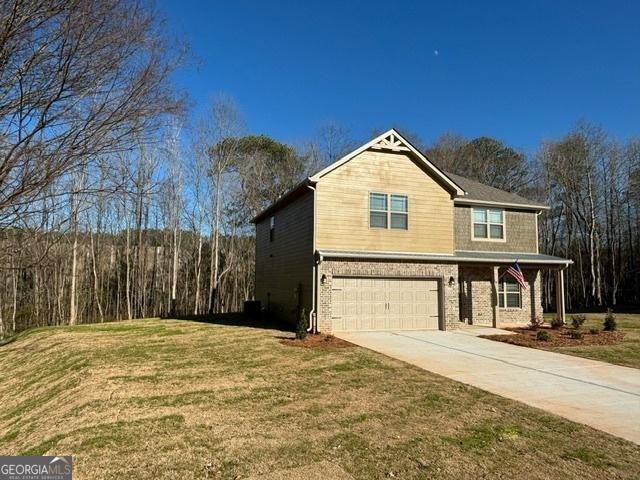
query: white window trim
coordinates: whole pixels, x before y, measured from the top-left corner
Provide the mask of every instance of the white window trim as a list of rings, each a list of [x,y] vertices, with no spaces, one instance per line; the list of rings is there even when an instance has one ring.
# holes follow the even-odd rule
[[[508,292],[506,287],[507,281],[505,280],[507,273],[499,280],[498,293],[498,306],[500,310],[523,310],[523,300],[522,289],[521,285],[516,282],[517,287],[518,285],[519,306],[515,307],[511,307],[507,306],[507,293],[515,294],[517,292]],[[502,297],[503,302],[503,306],[500,306],[500,297]],[[499,289],[502,288],[502,291]]]
[[[387,193],[379,191],[369,191],[367,197],[368,226],[370,230],[391,230],[401,232],[407,232],[409,229],[409,195],[402,193]],[[407,207],[406,212],[393,212],[391,209],[391,196],[401,196],[406,199]],[[385,210],[371,209],[371,194],[385,195],[386,199],[387,209]],[[391,228],[391,213],[405,214],[407,218],[407,228]],[[387,219],[387,227],[375,227],[371,225],[371,212],[386,213]]]
[[[500,208],[482,207],[471,207],[470,210],[471,235],[472,241],[494,242],[501,243],[505,243],[507,240],[506,217],[506,211]],[[502,216],[503,238],[499,239],[490,238],[490,232],[489,211],[491,210],[502,211]],[[474,210],[486,210],[487,214],[487,238],[480,237],[476,237],[475,234],[474,224],[476,223],[474,220]],[[494,223],[493,225],[498,225]]]

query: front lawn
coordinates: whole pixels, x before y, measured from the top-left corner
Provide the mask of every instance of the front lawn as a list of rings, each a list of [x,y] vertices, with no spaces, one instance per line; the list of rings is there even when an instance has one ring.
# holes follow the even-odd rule
[[[626,333],[621,343],[614,345],[594,345],[580,346],[546,347],[542,344],[539,348],[542,348],[560,353],[578,356],[630,367],[640,368],[640,314],[615,314],[619,331]],[[582,329],[587,335],[591,328],[602,329],[602,324],[605,314],[586,314],[587,319]],[[555,314],[545,314],[545,320],[549,323]],[[571,314],[567,314],[567,323],[571,325]]]
[[[362,348],[295,348],[280,342],[293,334],[274,329],[179,321],[144,320],[100,325],[38,329],[0,348],[0,452],[4,454],[74,454],[74,479],[247,478],[281,471],[281,478],[452,478],[596,479],[640,477],[640,447],[607,434],[421,370]]]

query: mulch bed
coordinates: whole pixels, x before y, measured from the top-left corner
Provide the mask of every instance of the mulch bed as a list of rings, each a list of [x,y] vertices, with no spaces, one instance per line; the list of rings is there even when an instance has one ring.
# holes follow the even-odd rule
[[[280,343],[287,346],[305,348],[327,349],[344,348],[355,347],[352,343],[342,340],[332,335],[317,334],[313,335],[311,334],[306,336],[302,341],[294,338],[289,338],[281,339]]]
[[[540,328],[548,333],[549,339],[546,341],[536,339],[537,331],[526,328],[507,328],[516,335],[484,335],[482,338],[533,348],[556,347],[588,346],[601,345],[611,345],[621,343],[626,333],[617,331],[611,332],[600,331],[599,333],[593,334],[586,329],[581,329],[582,335],[582,339],[575,339],[570,337],[571,328],[564,328],[555,330],[550,328]]]

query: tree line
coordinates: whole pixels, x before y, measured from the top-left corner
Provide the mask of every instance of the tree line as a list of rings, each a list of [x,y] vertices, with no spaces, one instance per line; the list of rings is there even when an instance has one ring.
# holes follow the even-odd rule
[[[572,259],[574,263],[567,272],[567,308],[574,310],[621,306],[638,307],[640,300],[640,137],[633,137],[622,143],[608,135],[602,127],[581,120],[570,132],[560,138],[543,141],[535,155],[528,157],[496,139],[481,137],[470,141],[453,134],[443,135],[426,153],[444,169],[542,202],[551,207],[539,217],[539,238],[540,252]],[[554,308],[554,279],[545,271],[543,297],[545,309]]]
[[[249,219],[302,179],[365,141],[337,123],[324,124],[309,140],[293,145],[250,132],[232,99],[221,95],[211,101],[200,118],[188,123],[184,98],[171,84],[171,74],[181,65],[185,52],[168,39],[153,8],[143,0],[52,1],[14,0],[0,4],[0,338],[32,327],[148,317],[237,311],[253,295],[254,233]],[[568,272],[568,307],[574,309],[638,304],[640,275],[640,138],[633,138],[621,143],[609,137],[603,129],[583,122],[562,138],[543,142],[535,155],[526,155],[496,139],[485,137],[470,139],[446,133],[429,146],[416,134],[409,135],[434,163],[449,171],[547,203],[553,208],[540,217],[540,251],[573,259],[575,263]],[[554,282],[544,277],[544,306],[552,309]]]

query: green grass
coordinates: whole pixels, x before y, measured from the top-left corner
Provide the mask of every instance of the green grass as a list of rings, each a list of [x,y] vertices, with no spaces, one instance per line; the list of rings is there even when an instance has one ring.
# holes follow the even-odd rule
[[[395,478],[533,478],[537,479],[640,478],[640,448],[626,441],[506,399],[455,382],[361,348],[313,350],[283,346],[278,339],[292,334],[273,329],[182,321],[143,320],[119,323],[42,329],[26,333],[0,348],[0,406],[0,451],[4,454],[72,454],[77,478],[106,479],[243,478],[296,468],[311,471],[325,461],[359,479]]]
[[[618,330],[626,334],[622,343],[615,345],[605,345],[585,346],[544,348],[546,349],[560,353],[578,356],[606,362],[614,364],[636,368],[640,368],[640,314],[615,314],[617,323]],[[605,313],[600,314],[586,314],[587,319],[582,328],[583,332],[588,332],[590,328],[597,328],[601,331]],[[546,314],[545,318],[548,322],[553,318],[554,314]],[[567,315],[567,323],[571,325],[571,314]]]

